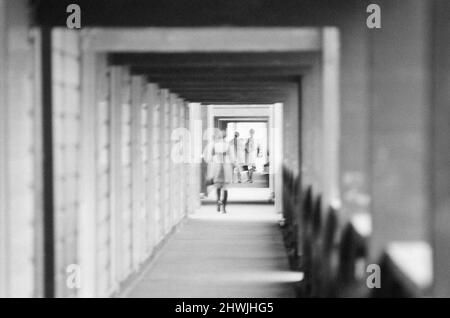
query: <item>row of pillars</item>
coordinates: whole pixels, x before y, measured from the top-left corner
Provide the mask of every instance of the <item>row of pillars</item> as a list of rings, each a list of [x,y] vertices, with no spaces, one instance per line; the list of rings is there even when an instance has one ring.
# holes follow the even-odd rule
[[[356,8],[347,12],[338,25],[340,54],[338,68],[333,71],[339,74],[338,95],[327,93],[327,81],[334,78],[325,72],[332,56],[327,55],[325,40],[321,60],[321,70],[316,81],[321,89],[319,103],[313,104],[310,97],[315,92],[310,89],[314,74],[303,76],[301,175],[301,186],[297,189],[300,196],[311,188],[314,195],[322,198],[322,212],[325,216],[329,207],[339,211],[339,218],[342,224],[349,222],[368,239],[368,262],[379,263],[385,254],[390,260],[388,264],[404,274],[420,291],[419,295],[450,296],[450,276],[447,269],[450,262],[448,255],[448,183],[443,176],[448,176],[449,167],[444,158],[448,143],[443,136],[448,130],[448,105],[448,92],[443,87],[448,81],[448,53],[448,21],[444,17],[450,8],[444,1],[429,3],[421,1],[379,1],[382,9],[382,28],[374,30],[365,29],[365,16]],[[301,244],[301,214],[298,210],[298,244]],[[331,143],[330,129],[338,132],[338,138]],[[331,105],[330,96],[339,100],[338,105]],[[302,248],[298,247],[300,257]]]
[[[0,41],[1,95],[0,106],[0,296],[31,297],[51,296],[62,297],[77,297],[110,296],[119,293],[155,254],[168,236],[184,218],[199,206],[199,165],[185,160],[172,160],[172,150],[192,146],[171,133],[178,128],[187,129],[199,114],[188,102],[140,76],[132,75],[127,66],[112,66],[107,64],[107,53],[82,52],[81,33],[62,29],[28,29],[27,1],[0,1]]]

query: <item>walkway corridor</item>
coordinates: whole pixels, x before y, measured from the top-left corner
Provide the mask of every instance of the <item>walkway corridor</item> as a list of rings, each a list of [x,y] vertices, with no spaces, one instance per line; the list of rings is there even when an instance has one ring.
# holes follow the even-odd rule
[[[450,297],[450,0],[394,0],[206,0],[0,0],[0,298],[245,297],[286,297],[313,298],[356,297]],[[215,204],[218,188],[229,213],[217,214]]]
[[[214,205],[203,205],[199,211],[188,219],[171,238],[153,263],[149,267],[138,282],[129,291],[125,296],[132,297],[267,297],[295,297],[293,284],[301,275],[290,271],[279,227],[277,223],[278,217],[273,210],[273,205],[262,204],[229,204],[227,215],[216,213]]]

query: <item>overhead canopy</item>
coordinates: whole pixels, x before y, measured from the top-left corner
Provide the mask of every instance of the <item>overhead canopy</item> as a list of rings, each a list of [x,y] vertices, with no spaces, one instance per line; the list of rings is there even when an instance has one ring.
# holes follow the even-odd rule
[[[285,101],[292,90],[297,90],[302,75],[308,67],[309,62],[313,56],[308,53],[301,52],[275,53],[269,53],[114,53],[109,56],[110,63],[114,65],[125,65],[130,67],[133,74],[146,76],[149,82],[157,83],[161,88],[167,88],[172,92],[189,101],[207,103],[247,103],[270,104]]]
[[[355,7],[361,7],[361,12],[365,12],[365,1],[355,0],[344,1],[337,0],[233,0],[123,0],[38,0],[32,2],[37,8],[35,18],[37,24],[49,26],[65,26],[67,17],[66,8],[69,4],[75,3],[80,5],[82,12],[82,23],[83,27],[92,26],[119,27],[130,26],[234,26],[309,26],[336,25],[339,21],[341,14]]]

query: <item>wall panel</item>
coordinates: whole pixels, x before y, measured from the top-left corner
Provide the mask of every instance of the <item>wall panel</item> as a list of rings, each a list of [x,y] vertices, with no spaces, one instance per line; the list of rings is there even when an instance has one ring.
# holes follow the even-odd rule
[[[96,232],[96,251],[95,256],[97,261],[95,274],[97,281],[96,291],[98,296],[107,295],[113,286],[113,277],[111,269],[111,265],[113,261],[112,242],[111,238],[112,230],[111,199],[111,139],[110,128],[111,130],[111,105],[110,76],[110,69],[106,66],[106,57],[100,58],[97,59],[97,73],[96,112],[97,114],[95,127],[97,135],[95,148],[96,170],[96,211],[92,211],[96,214],[95,224]]]
[[[169,95],[170,108],[171,112],[170,116],[171,126],[169,132],[169,146],[169,158],[171,167],[170,170],[170,199],[171,197],[170,219],[169,230],[171,229],[177,220],[180,202],[179,200],[180,188],[180,178],[179,163],[177,163],[175,156],[179,154],[176,153],[175,144],[179,141],[174,138],[176,130],[179,126],[179,109],[178,98],[174,93]]]
[[[149,110],[152,115],[149,133],[149,153],[151,153],[151,159],[149,162],[149,168],[150,172],[149,177],[149,186],[148,188],[150,192],[148,195],[150,198],[150,211],[151,215],[149,221],[149,228],[151,232],[149,239],[149,245],[152,250],[156,245],[162,233],[161,222],[162,207],[161,200],[162,200],[161,175],[162,164],[161,159],[161,104],[159,90],[156,84],[149,84],[148,88],[149,94]]]
[[[162,163],[161,170],[161,204],[162,208],[161,219],[161,225],[162,235],[160,239],[168,232],[170,221],[170,166],[171,166],[169,150],[170,115],[169,92],[165,89],[160,90],[161,110],[161,153],[160,162]]]
[[[120,172],[121,176],[120,181],[120,188],[122,199],[121,205],[119,209],[120,232],[117,233],[123,247],[121,251],[120,260],[121,264],[120,279],[123,280],[130,273],[132,264],[132,187],[131,136],[131,79],[127,68],[121,68],[119,93],[120,95],[121,128],[120,145]]]
[[[21,297],[29,297],[41,295],[42,291],[39,284],[41,264],[39,254],[42,241],[39,236],[41,208],[40,203],[41,183],[38,169],[41,161],[40,144],[39,74],[37,71],[39,39],[29,28],[30,23],[27,11],[27,1],[0,1],[0,158],[0,296]]]
[[[66,285],[68,265],[78,264],[77,249],[78,232],[77,221],[80,203],[79,190],[80,173],[81,113],[80,99],[81,95],[80,82],[80,39],[77,32],[60,29],[54,29],[52,33],[52,59],[53,123],[54,186],[55,225],[56,285],[56,296],[61,297],[67,297],[76,296],[77,290]]]
[[[146,143],[147,109],[147,105],[145,101],[146,87],[144,84],[144,78],[140,76],[132,76],[131,86],[131,133],[132,177],[132,232],[132,247],[133,269],[137,270],[142,261],[145,259],[145,248],[144,244],[146,235],[145,230],[147,215],[145,197],[146,175],[146,171],[145,167],[147,154],[145,150]]]

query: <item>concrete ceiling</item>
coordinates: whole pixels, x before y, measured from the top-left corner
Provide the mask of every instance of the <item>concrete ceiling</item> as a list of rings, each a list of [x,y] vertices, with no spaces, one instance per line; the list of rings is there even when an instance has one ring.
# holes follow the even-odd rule
[[[32,1],[35,8],[34,13],[36,24],[50,26],[65,26],[67,17],[66,8],[69,4],[75,3],[80,5],[82,12],[82,23],[84,27],[101,26],[107,27],[154,26],[300,26],[314,26],[337,25],[352,8],[360,8],[364,13],[367,1],[355,0],[250,0],[161,0],[40,0]]]
[[[132,74],[146,76],[149,82],[157,83],[161,88],[166,88],[188,101],[215,104],[231,103],[240,104],[271,104],[285,101],[292,90],[298,90],[302,74],[308,69],[308,65],[314,57],[313,53],[297,52],[268,52],[260,53],[233,53],[114,53],[109,55],[109,60],[112,65],[124,65],[130,67]]]

